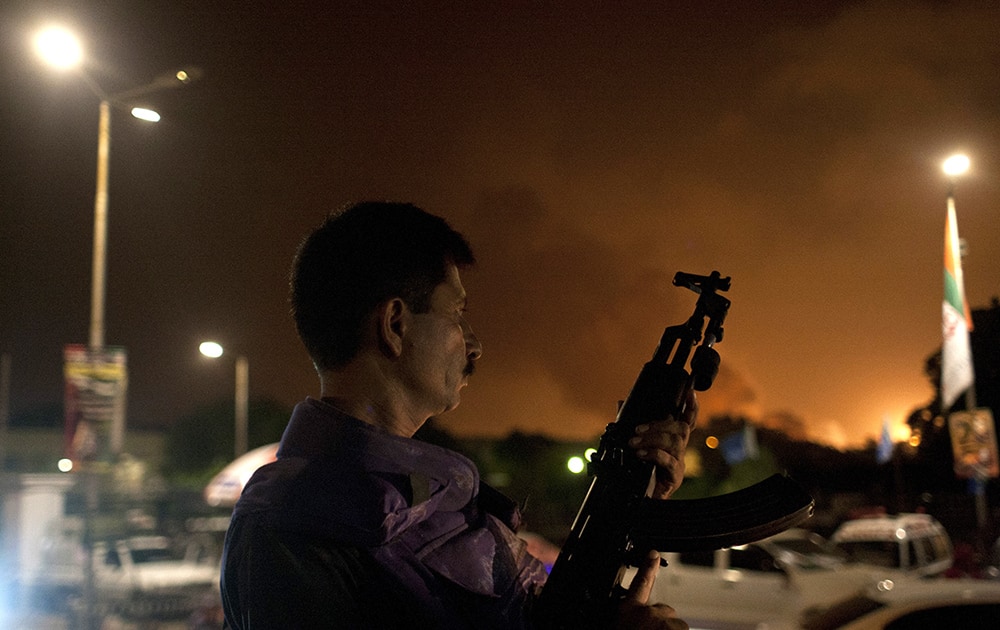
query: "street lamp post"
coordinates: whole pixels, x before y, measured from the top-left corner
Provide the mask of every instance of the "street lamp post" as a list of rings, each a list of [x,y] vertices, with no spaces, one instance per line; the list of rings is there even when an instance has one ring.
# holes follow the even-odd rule
[[[108,195],[107,191],[110,147],[110,104],[108,100],[102,99],[99,106],[99,123],[96,184],[94,207],[94,220],[90,324],[88,344],[92,351],[104,348],[104,315],[106,280],[107,222]]]
[[[234,419],[235,423],[234,454],[237,458],[246,453],[248,449],[248,424],[249,402],[249,364],[247,358],[241,355],[237,357],[235,365],[235,408]]]
[[[244,355],[237,355],[235,362],[234,428],[234,459],[248,452],[248,425],[249,403],[249,361]],[[222,356],[224,349],[218,342],[207,341],[200,344],[199,350],[203,355],[214,359]]]
[[[970,159],[962,154],[955,154],[945,160],[942,167],[949,180],[947,200],[946,245],[946,304],[952,302],[952,320],[956,323],[950,342],[946,333],[942,349],[942,380],[951,372],[946,360],[950,351],[954,362],[963,368],[955,371],[963,374],[961,380],[952,377],[953,381],[965,386],[965,411],[952,413],[948,418],[949,428],[955,441],[955,432],[959,432],[952,423],[959,422],[959,416],[970,416],[977,419],[972,422],[993,423],[992,416],[978,416],[976,393],[976,381],[969,333],[972,323],[965,294],[961,261],[964,251],[958,236],[954,191],[957,178],[969,171]],[[969,476],[975,498],[976,518],[979,535],[978,545],[985,550],[989,510],[986,498],[985,487],[988,476],[986,466],[976,464],[971,472],[961,473]],[[947,297],[949,281],[954,284],[953,290],[957,295],[950,302]],[[942,412],[946,411],[950,405],[942,390]],[[952,270],[947,270],[948,258],[952,258]],[[948,278],[949,271],[954,275]]]
[[[114,94],[107,94],[88,73],[80,68],[79,75],[99,100],[99,118],[96,187],[95,194],[90,324],[88,343],[90,355],[86,362],[104,362],[105,336],[105,303],[108,191],[108,170],[110,150],[111,105],[125,105],[130,99],[164,89],[181,85],[196,77],[184,71],[159,77],[149,84]],[[82,626],[87,630],[96,629],[99,625],[92,556],[94,550],[92,522],[99,503],[98,472],[89,465],[81,469],[85,500],[83,542],[84,560]],[[83,58],[82,48],[76,37],[64,29],[50,28],[39,33],[35,40],[36,50],[48,64],[63,70],[78,68]],[[124,374],[116,392],[111,420],[110,452],[114,457],[121,453],[124,440],[124,388],[128,378]],[[145,109],[133,109],[132,116],[154,122],[160,119],[158,113]]]
[[[169,88],[178,87],[196,79],[198,72],[184,70],[159,76],[148,84],[113,94],[107,94],[96,81],[81,69],[80,75],[88,87],[100,100],[94,221],[90,324],[88,345],[92,351],[100,351],[105,346],[105,305],[108,197],[108,179],[111,130],[111,105],[126,105],[131,99]],[[78,68],[83,58],[82,49],[77,39],[70,32],[57,28],[51,28],[40,32],[35,41],[37,51],[46,62],[59,69]],[[157,122],[160,116],[155,111],[144,108],[132,108],[131,112],[134,117],[151,122]]]

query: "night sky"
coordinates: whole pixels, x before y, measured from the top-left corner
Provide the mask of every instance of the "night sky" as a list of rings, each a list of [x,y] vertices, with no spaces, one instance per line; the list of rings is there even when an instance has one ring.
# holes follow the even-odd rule
[[[957,149],[970,155],[973,170],[957,184],[958,230],[969,246],[963,268],[970,305],[984,308],[1000,291],[1000,227],[1000,5],[994,2],[272,2],[33,2],[6,2],[0,12],[0,350],[12,356],[11,414],[61,403],[63,345],[87,342],[98,103],[81,78],[44,67],[31,48],[31,34],[53,20],[73,28],[84,42],[89,74],[110,93],[143,84],[167,70],[198,65],[204,76],[190,86],[148,97],[164,120],[150,126],[117,109],[112,116],[106,342],[126,347],[129,359],[128,426],[164,426],[207,403],[232,397],[234,354],[249,357],[251,397],[271,397],[289,405],[319,389],[287,311],[287,270],[298,241],[332,209],[363,198],[410,201],[444,216],[469,237],[481,262],[463,277],[484,356],[459,409],[443,418],[443,427],[465,435],[502,435],[513,429],[573,438],[598,436],[666,327],[682,322],[693,309],[695,294],[670,286],[675,271],[733,276],[721,375],[702,399],[703,415],[729,411],[840,447],[875,438],[886,415],[901,439],[905,415],[934,397],[922,365],[941,340],[942,254],[947,184],[939,163]],[[198,355],[197,344],[211,337],[231,351],[215,363]]]

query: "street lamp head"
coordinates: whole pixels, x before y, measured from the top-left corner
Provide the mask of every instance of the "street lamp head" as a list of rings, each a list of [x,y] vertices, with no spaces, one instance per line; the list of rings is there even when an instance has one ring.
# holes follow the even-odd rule
[[[148,84],[113,94],[108,97],[112,102],[123,103],[141,96],[167,89],[172,89],[187,85],[198,79],[202,73],[199,68],[189,68],[181,70],[166,72],[156,77]]]
[[[219,343],[212,341],[204,341],[199,346],[199,350],[205,357],[217,358],[223,355],[223,348]]]
[[[947,158],[942,165],[943,170],[950,178],[954,178],[967,172],[970,166],[970,160],[965,154],[956,154]]]
[[[131,112],[132,116],[138,119],[150,122],[158,122],[161,118],[159,113],[151,109],[140,107],[132,107]]]
[[[79,65],[83,56],[82,47],[78,39],[69,31],[60,27],[49,27],[40,32],[35,38],[34,42],[36,50],[42,59],[50,65],[61,70],[69,69]]]
[[[184,84],[188,84],[201,78],[203,72],[200,67],[189,67],[177,71],[174,76],[176,80]]]

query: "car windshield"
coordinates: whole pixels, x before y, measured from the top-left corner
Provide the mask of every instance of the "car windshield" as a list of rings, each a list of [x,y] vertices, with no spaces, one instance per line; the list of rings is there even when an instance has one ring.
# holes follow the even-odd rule
[[[805,555],[814,554],[821,554],[828,553],[827,549],[815,540],[808,538],[790,538],[786,539],[778,539],[771,541],[776,545],[786,550]]]
[[[846,559],[845,554],[837,548],[822,544],[821,539],[810,537],[794,538],[777,539],[769,542],[778,550],[778,555],[784,562],[794,564],[800,569],[813,570],[824,570],[843,563]]]
[[[836,547],[844,553],[850,562],[880,566],[888,568],[900,568],[899,548],[897,544],[887,541],[838,541]]]
[[[177,558],[169,549],[163,548],[139,548],[130,550],[131,556],[134,563],[138,564],[176,560]]]

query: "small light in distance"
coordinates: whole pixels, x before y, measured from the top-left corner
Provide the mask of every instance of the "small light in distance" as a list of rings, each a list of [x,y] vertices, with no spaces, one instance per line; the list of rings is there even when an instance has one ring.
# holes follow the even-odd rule
[[[57,462],[57,467],[60,472],[66,473],[70,472],[73,468],[73,463],[71,459],[66,458],[62,458]]]
[[[706,446],[711,449],[716,449],[719,445],[719,441],[717,437],[713,436],[708,436],[705,441]]]
[[[578,474],[582,473],[586,469],[586,465],[583,458],[579,456],[571,456],[567,461],[567,469],[574,474]]]

